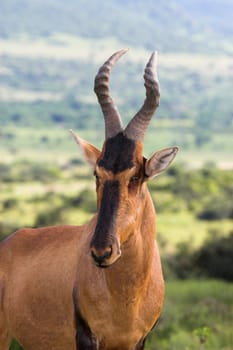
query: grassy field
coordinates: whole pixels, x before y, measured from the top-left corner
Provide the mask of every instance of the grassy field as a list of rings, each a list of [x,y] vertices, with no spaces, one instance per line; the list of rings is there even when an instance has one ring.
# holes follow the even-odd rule
[[[74,142],[68,130],[73,127],[72,122],[66,126],[43,128],[19,128],[12,125],[3,128],[1,132],[1,148],[0,153],[1,161],[7,163],[15,161],[25,159],[30,161],[35,159],[39,162],[57,162],[61,163],[65,162],[67,158],[76,158],[81,160],[81,154],[80,150]],[[221,133],[215,135],[215,141],[210,145],[201,150],[194,148],[189,149],[181,146],[180,151],[177,156],[177,160],[182,163],[183,162],[194,168],[200,168],[206,163],[214,163],[219,167],[225,169],[233,169],[232,153],[233,141],[231,132],[223,134]],[[156,134],[155,138],[153,129],[149,130],[145,140],[144,149],[145,156],[148,157],[156,150],[171,145],[180,145],[181,140],[177,134],[174,139],[173,129],[168,130],[158,123],[157,127],[155,124]],[[104,135],[103,126],[103,120],[100,118],[98,130],[81,130],[75,128],[76,133],[81,137],[92,143],[96,146],[100,148],[102,145]],[[182,135],[182,129],[178,132]],[[188,137],[187,132],[185,137]]]
[[[201,281],[193,280],[187,281],[171,281],[166,283],[166,295],[164,311],[158,325],[150,336],[146,349],[149,350],[207,350],[233,350],[233,338],[232,325],[233,319],[232,315],[233,311],[233,285],[218,281],[210,280]]]
[[[33,37],[22,35],[16,38],[0,39],[1,51],[0,73],[2,78],[0,93],[0,108],[1,138],[4,144],[2,151],[7,148],[16,152],[23,144],[26,157],[29,147],[36,146],[41,147],[42,142],[53,154],[57,143],[62,154],[61,145],[69,150],[68,138],[66,130],[74,128],[92,142],[96,140],[98,145],[103,136],[103,121],[93,90],[93,80],[100,63],[114,51],[125,46],[123,43],[111,38],[92,40],[58,33],[45,37]],[[162,52],[159,57],[159,76],[161,88],[161,104],[156,116],[151,122],[145,142],[146,152],[151,153],[156,148],[177,144],[183,148],[179,160],[187,161],[199,167],[203,162],[212,161],[226,167],[232,166],[232,161],[230,156],[233,145],[232,136],[232,116],[231,112],[232,68],[231,57],[221,52],[216,55],[192,53],[168,53]],[[145,93],[143,86],[143,68],[151,52],[141,47],[134,46],[113,70],[111,80],[111,90],[125,124],[141,106]],[[89,139],[88,134],[93,135]]]
[[[19,144],[19,151],[11,152],[11,156],[6,152],[1,154],[1,171],[2,181],[0,185],[1,197],[0,206],[1,222],[14,228],[25,226],[34,226],[38,215],[47,211],[47,207],[62,212],[62,217],[58,214],[57,223],[81,224],[90,218],[95,207],[95,188],[92,170],[83,165],[80,152],[68,133],[61,143],[58,135],[53,139],[57,146],[51,141],[52,152],[46,150],[46,145],[42,145],[42,148],[35,152],[34,143],[37,143],[37,133],[36,131],[34,137],[29,139],[30,144],[26,145],[28,152]],[[184,166],[177,164],[176,171],[181,172],[181,180],[165,175],[151,182],[151,192],[155,205],[158,210],[157,217],[157,236],[165,253],[171,253],[181,242],[190,243],[193,249],[201,245],[211,231],[218,231],[224,236],[230,232],[232,227],[232,220],[226,217],[221,220],[201,220],[196,216],[208,200],[209,196],[221,195],[222,187],[230,186],[230,172],[226,170],[218,171],[220,175],[215,174],[215,169],[211,170],[212,183],[210,184],[202,171],[195,170],[196,174],[187,183],[188,189],[183,188],[184,194],[176,194],[176,180],[182,190],[182,176],[190,173],[189,166],[186,170],[182,170]],[[81,202],[79,206],[75,206],[70,203],[84,194],[87,190],[90,203]],[[67,157],[67,149],[71,149],[71,156]],[[63,143],[67,144],[65,150],[62,149]],[[188,190],[190,198],[186,198]],[[89,210],[88,204],[94,209]],[[42,137],[39,132],[38,137]]]

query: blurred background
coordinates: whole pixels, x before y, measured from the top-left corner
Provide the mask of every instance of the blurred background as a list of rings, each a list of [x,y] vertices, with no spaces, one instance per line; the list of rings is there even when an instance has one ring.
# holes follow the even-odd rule
[[[96,210],[94,182],[91,170],[84,163],[79,150],[67,130],[72,128],[83,138],[101,148],[104,139],[103,118],[93,91],[94,77],[100,65],[115,51],[127,47],[131,49],[114,68],[111,78],[111,93],[121,113],[124,124],[137,112],[144,100],[143,71],[151,52],[156,50],[160,53],[158,71],[161,88],[161,104],[150,124],[146,137],[144,151],[146,157],[157,149],[177,145],[181,148],[174,166],[150,184],[151,193],[158,214],[157,229],[167,289],[164,311],[156,330],[151,333],[146,350],[177,350],[232,350],[233,280],[233,109],[232,95],[233,87],[233,0],[101,0],[32,0],[1,0],[0,7],[0,240],[22,226],[36,227],[63,223],[78,224],[86,222]],[[19,349],[19,345],[14,341],[11,349]]]

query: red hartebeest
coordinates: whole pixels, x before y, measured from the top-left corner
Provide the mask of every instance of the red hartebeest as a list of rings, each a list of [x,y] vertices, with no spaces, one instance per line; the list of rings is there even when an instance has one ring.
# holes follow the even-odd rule
[[[147,180],[151,179],[166,169],[176,155],[178,147],[171,147],[158,151],[148,160],[142,156],[143,139],[146,129],[153,114],[159,104],[159,88],[156,70],[156,54],[153,53],[145,69],[146,98],[142,107],[126,127],[122,127],[120,116],[109,93],[109,78],[113,65],[127,50],[122,50],[112,55],[99,70],[95,80],[95,89],[105,120],[106,139],[101,151],[72,133],[83,152],[86,159],[93,167],[96,180],[97,202],[97,213],[90,222],[82,226],[56,226],[33,229],[21,229],[0,243],[0,350],[8,350],[12,338],[16,338],[25,350],[142,350],[148,333],[159,318],[164,298],[164,285],[158,248],[155,239],[155,213],[151,198],[147,188]]]

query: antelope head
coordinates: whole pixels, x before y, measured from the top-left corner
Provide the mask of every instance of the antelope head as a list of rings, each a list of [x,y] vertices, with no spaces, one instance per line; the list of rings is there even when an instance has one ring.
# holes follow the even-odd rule
[[[80,138],[71,130],[73,137],[80,146],[87,161],[93,168],[96,179],[97,203],[97,221],[90,244],[90,253],[95,264],[100,267],[109,267],[120,258],[123,246],[140,227],[143,223],[143,216],[142,206],[145,205],[145,197],[149,196],[146,187],[146,182],[166,170],[176,155],[179,147],[172,147],[156,151],[149,160],[143,157],[143,141],[146,130],[153,115],[159,104],[160,97],[159,86],[156,69],[157,59],[157,54],[153,52],[146,66],[144,77],[146,92],[146,98],[141,108],[125,128],[123,128],[120,115],[109,92],[109,78],[113,66],[127,50],[122,50],[113,54],[101,67],[95,78],[94,90],[96,94],[104,116],[105,124],[105,141],[101,150]]]

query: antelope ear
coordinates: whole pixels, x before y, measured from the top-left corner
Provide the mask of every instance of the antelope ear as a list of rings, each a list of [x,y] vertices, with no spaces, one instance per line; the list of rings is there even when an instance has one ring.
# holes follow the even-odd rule
[[[179,149],[179,148],[175,146],[175,147],[166,148],[158,151],[153,154],[150,159],[147,160],[145,164],[145,172],[149,179],[151,179],[158,175],[162,172],[166,170],[171,163],[175,157]]]
[[[97,159],[99,158],[101,151],[94,146],[76,135],[73,130],[70,130],[71,133],[73,137],[76,142],[80,147],[85,158],[90,165],[94,168],[96,165]]]

